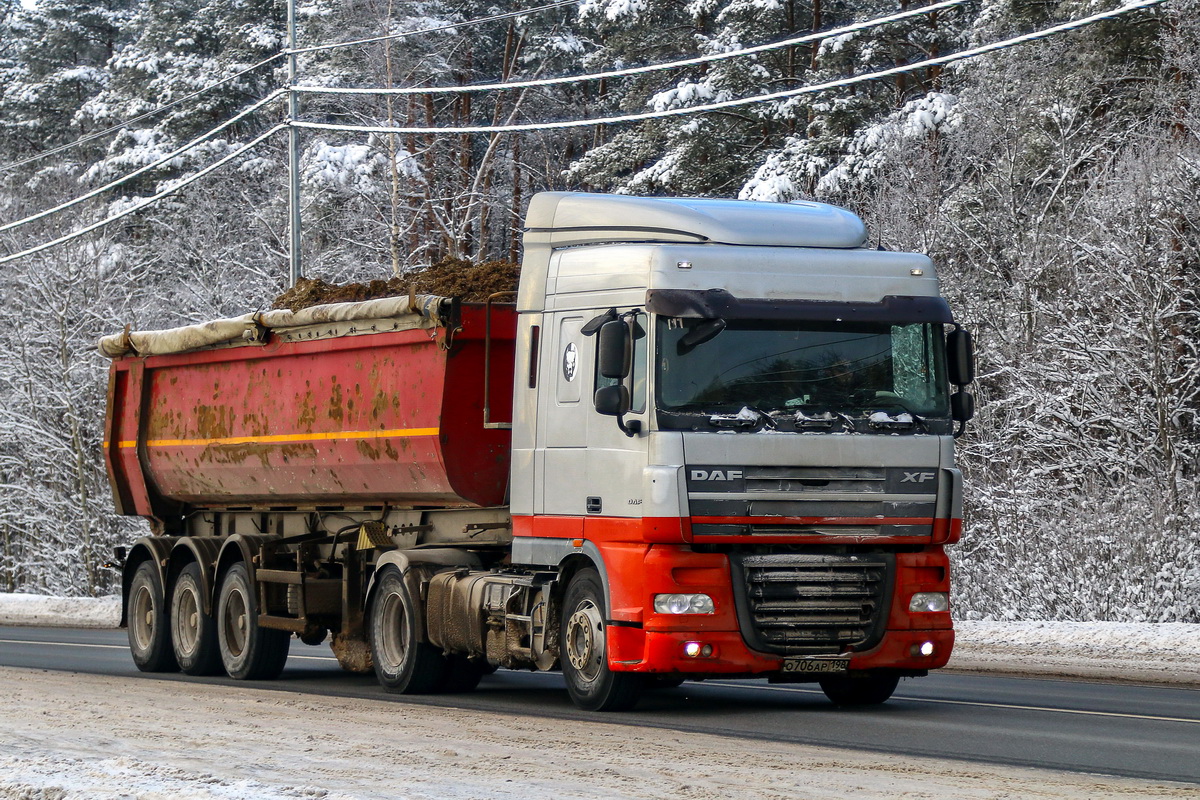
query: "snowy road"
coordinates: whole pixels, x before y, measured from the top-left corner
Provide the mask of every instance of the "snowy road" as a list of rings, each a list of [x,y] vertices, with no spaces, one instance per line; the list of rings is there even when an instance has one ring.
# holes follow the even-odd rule
[[[712,681],[649,694],[633,714],[597,716],[578,713],[569,703],[559,677],[500,671],[472,694],[402,699],[384,694],[370,677],[343,674],[325,647],[308,648],[296,642],[282,680],[253,686],[308,698],[347,698],[367,702],[384,713],[421,714],[459,712],[526,716],[524,727],[557,726],[564,722],[576,733],[597,725],[651,739],[695,735],[718,737],[722,748],[755,750],[764,746],[831,746],[861,752],[883,752],[896,764],[910,759],[955,757],[974,762],[1200,783],[1200,691],[1190,689],[944,674],[903,682],[894,699],[883,708],[851,711],[833,709],[813,687],[769,686],[762,682]],[[139,691],[185,691],[179,675],[160,680],[138,675],[129,659],[122,631],[0,627],[0,666],[72,671],[119,678],[124,686],[142,682]],[[201,679],[188,682],[208,685],[207,691],[230,691],[227,679]],[[1200,796],[1194,786],[1182,796]]]

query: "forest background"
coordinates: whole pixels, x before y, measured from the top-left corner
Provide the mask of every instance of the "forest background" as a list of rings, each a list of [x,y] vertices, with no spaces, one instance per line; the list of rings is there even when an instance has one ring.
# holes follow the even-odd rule
[[[305,274],[337,282],[400,276],[445,258],[516,259],[523,209],[534,191],[568,189],[788,201],[807,197],[842,204],[862,214],[879,246],[930,253],[958,317],[974,331],[979,352],[979,416],[959,445],[968,486],[965,535],[954,551],[956,613],[965,618],[1200,622],[1200,332],[1197,281],[1200,262],[1200,1],[1171,2],[969,61],[706,114],[512,134],[365,134],[301,131]],[[115,573],[102,567],[114,547],[142,533],[142,523],[114,514],[100,450],[108,364],[95,351],[97,337],[123,328],[161,328],[241,313],[268,302],[288,284],[286,135],[241,147],[284,119],[283,103],[268,104],[214,137],[90,202],[15,229],[4,226],[155,162],[287,83],[284,59],[247,70],[285,46],[286,8],[279,0],[0,0],[0,259],[132,205],[227,155],[229,166],[87,237],[0,266],[0,590],[71,595],[113,592]],[[585,0],[526,16],[300,55],[299,83],[315,87],[455,85],[549,77],[714,54],[891,14],[918,4],[888,0]],[[1117,7],[1113,2],[970,0],[951,10],[752,56],[623,78],[462,95],[304,95],[301,120],[365,125],[492,125],[645,113],[801,87],[921,61]],[[300,45],[309,46],[438,27],[521,8],[509,0],[298,0]],[[33,158],[240,73],[220,86],[109,134]]]

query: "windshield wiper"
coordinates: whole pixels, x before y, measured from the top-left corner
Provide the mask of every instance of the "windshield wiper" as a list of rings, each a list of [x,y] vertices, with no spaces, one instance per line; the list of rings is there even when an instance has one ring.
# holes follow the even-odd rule
[[[831,430],[836,422],[841,422],[845,429],[851,432],[856,430],[852,419],[846,413],[827,410],[810,416],[802,411],[797,411],[793,417],[797,430]]]
[[[722,428],[734,428],[759,429],[765,426],[776,430],[777,424],[768,413],[760,409],[746,405],[736,414],[714,414],[709,417],[709,423],[715,427]]]
[[[911,412],[905,411],[894,416],[886,411],[878,410],[871,413],[868,418],[868,425],[872,428],[876,429],[895,428],[903,430],[910,430],[918,425],[927,433],[929,429],[925,420],[920,416]]]

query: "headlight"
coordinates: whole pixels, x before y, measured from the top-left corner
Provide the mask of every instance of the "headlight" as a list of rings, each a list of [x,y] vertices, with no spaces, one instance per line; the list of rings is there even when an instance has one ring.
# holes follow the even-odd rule
[[[926,612],[946,612],[949,608],[948,596],[946,593],[934,592],[920,592],[914,594],[911,599],[909,607],[909,611],[913,613]]]
[[[654,609],[657,613],[676,614],[715,614],[715,606],[711,597],[706,594],[657,594],[654,599]]]

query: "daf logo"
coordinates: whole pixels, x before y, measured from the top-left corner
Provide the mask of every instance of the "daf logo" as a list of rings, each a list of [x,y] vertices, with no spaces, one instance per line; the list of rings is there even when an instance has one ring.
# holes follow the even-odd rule
[[[743,476],[743,470],[691,470],[691,479],[694,481],[728,481],[741,479]]]
[[[904,472],[901,481],[903,483],[907,482],[914,483],[922,483],[936,478],[935,473],[929,472]]]

